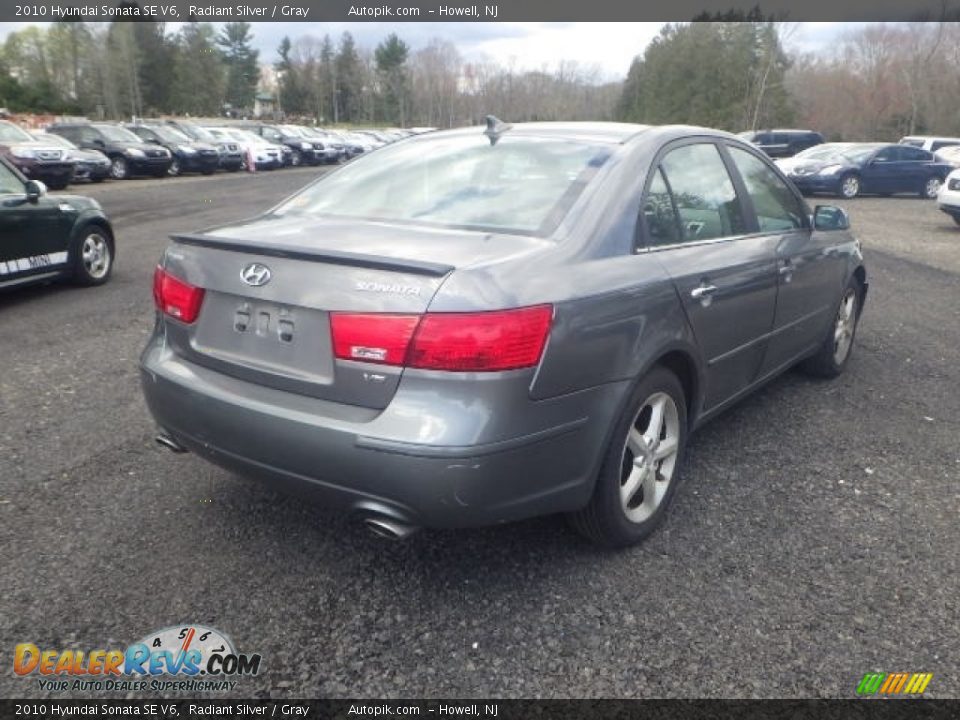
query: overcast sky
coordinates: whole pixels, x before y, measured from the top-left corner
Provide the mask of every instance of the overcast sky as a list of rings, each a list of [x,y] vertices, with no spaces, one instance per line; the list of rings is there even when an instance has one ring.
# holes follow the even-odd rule
[[[292,40],[305,35],[323,36],[326,32],[337,38],[345,31],[350,31],[361,46],[372,47],[394,31],[415,50],[437,37],[452,41],[467,60],[478,60],[485,57],[505,64],[514,63],[518,69],[537,69],[554,66],[561,60],[569,60],[598,69],[603,80],[619,80],[625,76],[631,62],[657,34],[664,23],[366,23],[252,23],[256,45],[261,52],[261,62],[276,62],[276,48],[283,37],[288,34]],[[850,27],[845,23],[801,23],[796,25],[787,44],[791,49],[814,51],[827,47]],[[0,40],[8,33],[30,23],[0,22]],[[171,31],[180,24],[170,23]]]

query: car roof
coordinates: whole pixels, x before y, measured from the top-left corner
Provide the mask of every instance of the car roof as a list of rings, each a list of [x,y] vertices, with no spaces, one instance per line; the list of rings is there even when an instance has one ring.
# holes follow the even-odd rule
[[[622,144],[639,134],[648,130],[651,126],[635,124],[610,122],[526,122],[513,124],[504,132],[510,136],[522,136],[554,137]],[[464,128],[436,132],[408,138],[413,141],[428,141],[440,137],[469,136],[483,133],[485,126],[473,126]],[[383,132],[365,130],[361,132]]]

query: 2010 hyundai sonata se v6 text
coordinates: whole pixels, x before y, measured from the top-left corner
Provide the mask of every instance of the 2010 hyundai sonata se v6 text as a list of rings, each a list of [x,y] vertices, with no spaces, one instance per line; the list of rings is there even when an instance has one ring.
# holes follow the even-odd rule
[[[488,117],[487,127],[440,132],[400,141],[330,173],[259,218],[174,238],[155,274],[157,324],[141,359],[143,390],[164,444],[355,514],[379,533],[401,538],[418,527],[463,527],[505,522],[550,513],[568,513],[579,531],[607,547],[635,543],[659,525],[676,491],[689,432],[763,382],[796,364],[820,376],[836,376],[847,364],[867,285],[859,243],[850,235],[845,211],[824,205],[810,211],[799,193],[761,152],[730,134],[698,128],[581,123],[506,124]]]

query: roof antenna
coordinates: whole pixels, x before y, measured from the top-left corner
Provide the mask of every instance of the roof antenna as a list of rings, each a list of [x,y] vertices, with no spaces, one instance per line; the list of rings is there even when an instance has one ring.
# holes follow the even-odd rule
[[[511,129],[513,125],[502,121],[493,115],[485,116],[486,128],[483,134],[489,138],[491,146],[495,145],[503,133]]]

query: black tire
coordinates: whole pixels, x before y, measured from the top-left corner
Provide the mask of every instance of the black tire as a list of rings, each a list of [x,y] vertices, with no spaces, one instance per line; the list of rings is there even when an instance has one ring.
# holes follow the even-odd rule
[[[290,160],[290,167],[300,167],[303,163],[302,153],[298,150],[293,150]]]
[[[172,177],[176,177],[182,174],[182,167],[179,160],[177,158],[173,158],[170,165],[167,170],[166,174]]]
[[[925,179],[921,185],[919,192],[920,197],[926,199],[934,199],[937,197],[942,181],[938,176],[932,176]]]
[[[664,519],[679,485],[687,434],[687,412],[684,391],[677,377],[667,369],[656,366],[634,388],[621,416],[617,420],[609,441],[597,479],[593,495],[586,507],[568,515],[569,522],[578,532],[597,545],[609,548],[626,547],[640,542],[654,531]],[[677,448],[666,490],[652,514],[637,522],[628,517],[621,495],[625,472],[629,477],[634,464],[635,454],[628,461],[627,437],[636,424],[642,422],[647,400],[660,395],[666,395],[672,400],[676,413],[674,420],[676,424]],[[658,475],[664,461],[654,462]]]
[[[842,295],[825,338],[816,353],[802,362],[799,367],[804,373],[816,377],[831,379],[841,375],[849,361],[862,308],[863,289],[856,277],[850,279]],[[852,309],[852,323],[846,341],[846,348],[842,357],[838,357],[839,348],[837,336],[841,314],[851,293],[854,305]]]
[[[165,178],[169,176],[169,172],[168,170],[164,170],[162,171],[157,171],[153,173],[153,177],[158,178]]]
[[[118,180],[128,179],[130,177],[129,164],[127,160],[122,156],[118,155],[111,158],[111,168],[110,173],[112,178]]]
[[[92,177],[91,180],[92,183],[102,183],[105,179],[105,177]]]
[[[74,244],[73,251],[73,283],[84,286],[92,286],[101,285],[107,282],[112,274],[115,257],[115,247],[114,240],[110,232],[104,227],[98,224],[88,224],[82,228]],[[100,247],[100,242],[104,253],[105,263],[102,267],[97,263],[88,260],[83,256],[87,243],[93,237],[98,237],[100,241],[94,241],[91,247]]]
[[[953,216],[953,218],[954,222],[958,225],[960,225],[960,216]]]
[[[63,190],[68,187],[69,181],[66,180],[62,181],[50,181],[48,185],[49,189],[54,190]]]
[[[838,196],[847,199],[852,199],[860,195],[861,191],[860,177],[854,173],[846,173],[840,178],[838,192]]]

